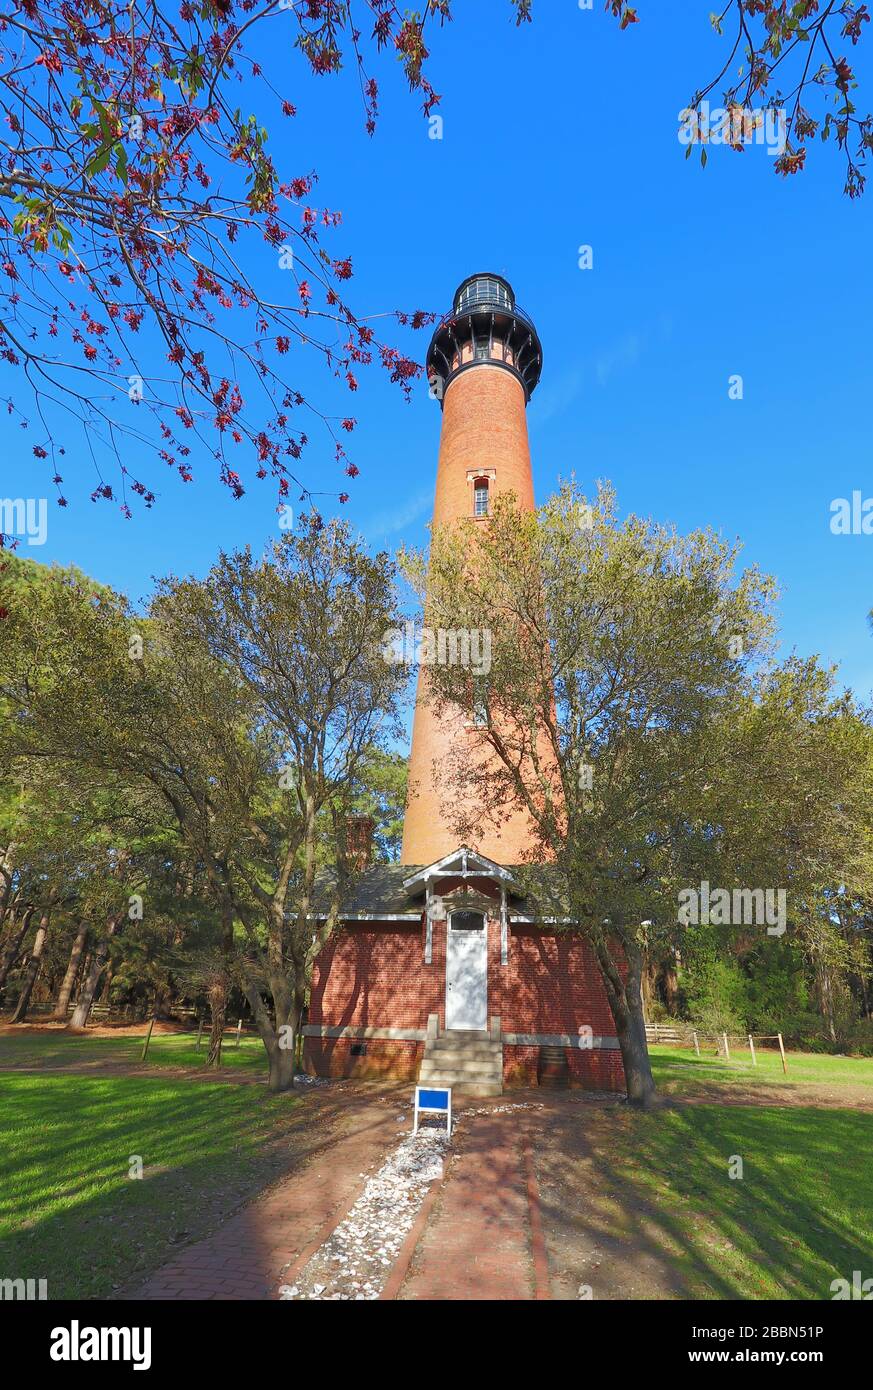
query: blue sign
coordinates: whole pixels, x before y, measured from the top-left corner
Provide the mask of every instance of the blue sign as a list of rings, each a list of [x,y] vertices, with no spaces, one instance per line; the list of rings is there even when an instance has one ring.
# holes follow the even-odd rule
[[[447,1135],[451,1137],[452,1121],[451,1088],[428,1088],[416,1087],[414,1106],[414,1126],[413,1133],[417,1133],[419,1125],[419,1114],[424,1113],[446,1114],[447,1123]]]
[[[450,1094],[448,1090],[425,1090],[418,1087],[418,1108],[422,1110],[439,1112],[448,1110],[450,1102]]]

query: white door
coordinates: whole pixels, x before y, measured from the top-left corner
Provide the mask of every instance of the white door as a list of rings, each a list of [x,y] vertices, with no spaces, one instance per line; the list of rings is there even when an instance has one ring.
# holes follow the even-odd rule
[[[452,912],[448,923],[446,957],[446,1029],[481,1031],[487,1029],[487,932],[486,919],[480,912]]]

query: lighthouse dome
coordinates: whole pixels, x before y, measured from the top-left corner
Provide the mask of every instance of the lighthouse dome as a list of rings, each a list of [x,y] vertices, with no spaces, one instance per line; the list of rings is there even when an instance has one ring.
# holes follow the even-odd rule
[[[442,318],[435,329],[427,355],[427,372],[433,396],[442,402],[448,386],[460,373],[483,364],[503,368],[518,378],[528,401],[539,380],[542,368],[542,347],[533,321],[517,303],[511,283],[496,273],[484,272],[468,276],[455,291],[451,312]]]

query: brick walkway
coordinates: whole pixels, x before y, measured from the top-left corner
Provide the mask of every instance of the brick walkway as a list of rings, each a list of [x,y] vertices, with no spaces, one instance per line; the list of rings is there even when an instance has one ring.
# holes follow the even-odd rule
[[[398,1296],[406,1300],[532,1300],[535,1287],[531,1254],[527,1178],[522,1135],[514,1115],[477,1116],[464,1120],[458,1139],[458,1148]]]
[[[549,1296],[548,1268],[540,1224],[539,1203],[527,1136],[529,1117],[516,1114],[462,1115],[455,1150],[442,1183],[435,1185],[390,1277],[383,1297],[431,1301],[482,1300],[523,1301]],[[409,1129],[406,1089],[402,1098],[350,1096],[343,1104],[335,1138],[329,1131],[325,1142],[303,1166],[224,1223],[218,1231],[181,1252],[131,1297],[135,1299],[276,1299],[280,1284],[291,1283],[358,1198],[368,1177]],[[407,1112],[406,1124],[397,1123],[401,1108]]]
[[[335,1142],[328,1142],[304,1167],[225,1222],[215,1234],[188,1247],[161,1269],[132,1297],[136,1299],[276,1299],[278,1287],[310,1258],[360,1193],[365,1181],[360,1175],[379,1162],[398,1137],[398,1104],[371,1100],[351,1103],[340,1122],[343,1130]]]

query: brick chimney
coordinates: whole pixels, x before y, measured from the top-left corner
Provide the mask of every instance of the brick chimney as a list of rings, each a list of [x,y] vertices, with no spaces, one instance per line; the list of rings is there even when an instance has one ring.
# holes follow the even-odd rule
[[[433,518],[434,526],[471,518],[486,526],[496,493],[513,491],[521,508],[535,508],[525,406],[540,379],[542,349],[533,321],[516,303],[511,284],[496,274],[470,276],[456,291],[452,312],[436,327],[427,356],[427,369],[433,396],[440,401],[443,413]],[[401,864],[431,864],[459,846],[450,821],[451,789],[438,786],[438,773],[459,745],[479,743],[464,719],[437,718],[425,698],[427,673],[420,668],[409,771],[410,787],[405,816]],[[495,830],[484,828],[475,849],[500,863],[520,863],[532,837],[528,815],[520,809]],[[487,627],[487,613],[483,613],[480,626]]]
[[[352,867],[358,872],[362,872],[369,864],[372,858],[375,821],[372,816],[365,814],[352,814],[346,817],[345,827],[347,856]]]

